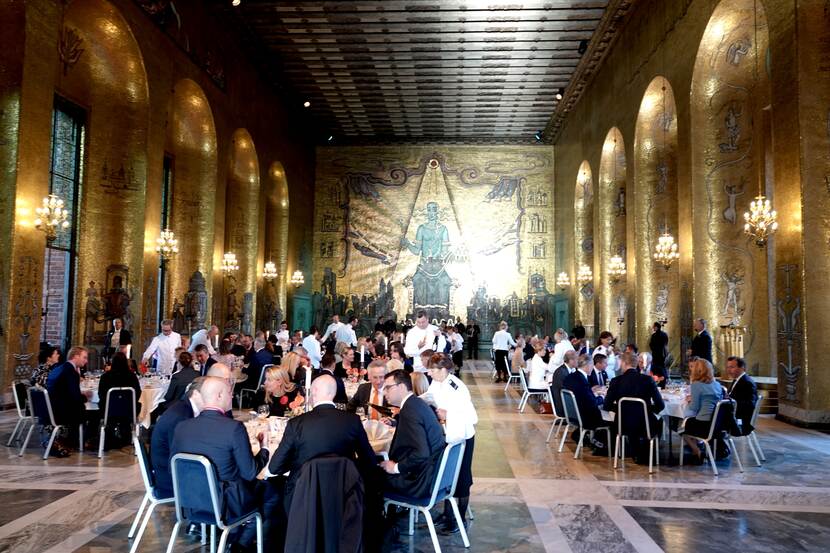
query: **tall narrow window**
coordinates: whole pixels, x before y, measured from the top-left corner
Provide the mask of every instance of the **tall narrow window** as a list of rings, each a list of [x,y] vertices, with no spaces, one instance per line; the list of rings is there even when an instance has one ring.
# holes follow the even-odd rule
[[[163,161],[163,168],[161,198],[161,230],[167,229],[170,223],[171,199],[171,194],[174,175],[173,171],[174,163],[173,157],[169,154],[165,154]],[[160,331],[161,325],[161,321],[165,319],[166,307],[164,303],[167,272],[167,262],[160,259],[157,295],[157,303],[158,308],[157,319],[158,330]]]
[[[70,345],[72,337],[72,319],[73,307],[71,303],[74,296],[77,250],[78,218],[83,170],[85,122],[86,116],[84,110],[60,97],[56,97],[53,112],[51,150],[51,163],[49,193],[62,199],[70,215],[71,228],[59,232],[57,238],[47,245],[45,257],[41,340],[61,346],[64,353]],[[84,336],[82,341],[87,342],[89,337]]]

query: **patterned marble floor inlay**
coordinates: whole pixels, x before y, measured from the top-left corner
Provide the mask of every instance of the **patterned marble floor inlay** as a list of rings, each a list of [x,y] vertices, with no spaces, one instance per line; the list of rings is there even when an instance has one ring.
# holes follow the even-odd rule
[[[573,459],[574,447],[569,438],[562,453],[558,453],[558,440],[545,443],[552,417],[538,414],[533,402],[521,413],[517,412],[519,393],[490,382],[490,361],[466,362],[464,375],[479,413],[474,464],[475,483],[471,503],[475,518],[470,528],[471,551],[525,553],[705,552],[737,549],[756,552],[799,551],[828,551],[830,536],[830,436],[765,418],[759,423],[759,436],[768,461],[756,468],[744,443],[737,445],[746,469],[742,474],[731,460],[719,462],[720,476],[714,477],[707,466],[660,466],[654,474],[631,462],[616,471],[610,458],[594,456],[587,450],[580,459]],[[94,453],[74,454],[69,458],[42,460],[40,444],[34,442],[21,458],[12,447],[0,452],[0,553],[126,553],[131,546],[126,536],[143,491],[135,457],[130,448],[110,451],[100,460]],[[164,552],[174,522],[171,507],[161,507],[153,516],[138,551],[145,553]],[[420,526],[412,537],[403,533],[397,541],[385,543],[385,553],[433,551],[427,528]],[[438,539],[444,552],[465,552],[459,536],[442,536]],[[197,539],[181,537],[175,551],[208,553]],[[14,413],[0,413],[0,437],[4,442],[14,424]],[[665,441],[661,443],[661,459],[664,464],[669,453]],[[679,439],[672,437],[676,456]]]

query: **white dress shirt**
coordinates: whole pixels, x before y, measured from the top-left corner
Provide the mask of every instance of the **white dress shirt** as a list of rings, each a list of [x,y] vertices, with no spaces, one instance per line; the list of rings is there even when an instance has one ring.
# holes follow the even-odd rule
[[[538,353],[531,359],[528,380],[528,388],[533,389],[543,389],[548,387],[547,375],[553,373],[555,369],[552,364],[546,363]]]
[[[429,403],[433,403],[436,407],[446,411],[445,435],[447,443],[469,439],[475,435],[475,426],[479,420],[467,386],[459,379],[453,375],[449,375],[443,382],[438,382],[434,378],[427,391],[420,397]]]
[[[614,378],[616,375],[617,360],[617,356],[613,353],[611,349],[604,346],[599,346],[592,351],[592,356],[599,354],[605,355],[607,358],[607,364],[606,371],[609,380]]]
[[[516,344],[509,332],[506,330],[500,330],[495,332],[492,339],[492,346],[495,351],[509,351],[510,347],[515,347]]]
[[[310,361],[313,368],[319,369],[322,356],[320,344],[318,340],[312,335],[308,335],[303,339],[302,346],[306,349]]]
[[[463,350],[463,344],[464,340],[460,333],[456,332],[452,334],[451,347],[451,353],[456,353]]]
[[[175,361],[175,350],[181,346],[181,336],[174,331],[169,335],[160,334],[154,337],[141,359],[146,360],[155,357],[157,361],[157,368],[159,373],[164,374],[171,374]]]
[[[277,343],[283,342],[290,342],[290,335],[288,330],[286,329],[282,329],[276,333]]]
[[[120,329],[114,329],[112,334],[110,346],[111,348],[116,349],[119,347],[120,343]]]
[[[188,350],[191,353],[195,352],[196,347],[200,344],[204,344],[208,349],[209,356],[215,354],[216,352],[213,346],[210,342],[210,338],[206,329],[202,329],[193,334],[191,338],[191,343]]]
[[[559,342],[555,344],[550,363],[555,367],[560,366],[564,361],[564,356],[566,352],[571,351],[575,351],[574,347],[568,339],[564,339]]]
[[[446,346],[446,340],[437,327],[433,325],[429,324],[424,330],[417,326],[410,329],[407,334],[404,346],[404,351],[407,356],[413,358],[413,369],[422,372],[427,371],[420,360],[420,353],[430,349],[436,352],[443,352]],[[435,342],[436,338],[434,333],[438,332],[438,340],[437,347]],[[425,337],[424,345],[419,348],[419,344]]]
[[[334,334],[336,337],[336,333],[341,327],[346,325],[340,322],[332,322],[327,328],[322,338],[323,342],[327,341],[330,335]]]
[[[357,345],[357,341],[356,334],[353,327],[349,324],[344,324],[339,327],[336,331],[335,338],[337,342],[343,342],[348,344],[354,347]]]

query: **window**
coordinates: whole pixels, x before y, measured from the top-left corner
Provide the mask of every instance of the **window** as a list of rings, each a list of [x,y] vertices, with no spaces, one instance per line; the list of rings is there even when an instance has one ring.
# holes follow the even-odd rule
[[[53,113],[51,147],[51,160],[49,193],[62,199],[69,214],[71,226],[67,230],[59,231],[56,239],[47,245],[45,257],[41,340],[61,347],[64,353],[70,345],[72,333],[72,299],[74,295],[77,254],[78,218],[83,170],[85,123],[86,115],[84,110],[62,98],[56,96]],[[84,335],[82,340],[87,343],[91,337]],[[84,334],[89,334],[91,329],[85,329]]]
[[[161,198],[161,225],[160,230],[164,230],[169,227],[171,206],[171,194],[174,176],[173,172],[174,162],[173,157],[169,154],[165,154],[163,161],[163,168]],[[158,280],[157,299],[156,305],[158,306],[157,319],[157,331],[161,331],[161,321],[165,319],[166,307],[164,302],[165,294],[167,271],[167,264],[164,260],[160,260]]]

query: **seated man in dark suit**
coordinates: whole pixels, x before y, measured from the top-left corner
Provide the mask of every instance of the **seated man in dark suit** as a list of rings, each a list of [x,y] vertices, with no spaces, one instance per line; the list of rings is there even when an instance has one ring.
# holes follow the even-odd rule
[[[254,352],[250,359],[249,366],[242,371],[249,376],[245,386],[249,388],[254,388],[258,384],[264,365],[272,364],[273,358],[272,353],[266,348],[266,344],[263,338],[255,338],[253,348]]]
[[[563,388],[569,390],[574,393],[584,428],[590,430],[594,430],[600,427],[609,426],[611,424],[604,421],[599,407],[603,404],[603,398],[594,394],[589,383],[589,375],[593,369],[591,361],[586,356],[582,356],[578,362],[577,370],[564,378]],[[595,455],[606,455],[609,444],[605,444],[599,438],[605,438],[605,433],[594,435],[592,443]]]
[[[159,418],[153,428],[150,451],[152,468],[155,479],[156,490],[160,497],[172,497],[174,492],[169,464],[174,433],[175,429],[181,421],[192,419],[197,416],[201,410],[202,400],[200,389],[205,379],[201,377],[194,379],[189,388],[185,399],[172,401],[170,405]]]
[[[617,402],[624,397],[644,399],[649,410],[648,422],[652,436],[659,436],[662,431],[662,419],[657,416],[666,407],[655,382],[650,376],[640,373],[636,354],[627,352],[619,356],[619,369],[621,373],[611,381],[604,403],[604,408],[608,411],[613,411],[619,413]],[[642,406],[628,404],[623,414],[623,431],[629,438],[636,441],[634,448],[636,455],[636,461],[641,464],[648,464],[648,442],[644,440],[647,432],[643,426]]]
[[[431,493],[438,462],[446,444],[443,431],[435,413],[426,403],[412,393],[412,382],[410,377],[404,370],[394,370],[386,376],[384,390],[388,401],[392,405],[400,407],[396,429],[389,452],[389,460],[380,464],[388,475],[386,479],[386,489],[392,492],[413,498],[426,498]]]
[[[194,350],[194,357],[199,367],[199,376],[206,376],[211,366],[217,362],[214,358],[210,356],[209,350],[205,344],[198,344]]]
[[[593,386],[608,386],[611,380],[606,370],[607,366],[607,357],[603,354],[599,353],[592,357],[593,365],[593,369],[589,378],[589,382],[593,388]]]
[[[85,406],[89,398],[80,390],[80,372],[86,365],[88,361],[88,352],[86,348],[76,346],[71,348],[67,354],[67,361],[50,372],[45,386],[49,393],[53,413],[56,423],[66,427],[70,436],[69,441],[60,443],[53,451],[55,455],[67,456],[60,452],[67,450],[68,444],[77,443],[74,439],[78,434],[80,424],[86,423],[85,436],[92,440],[91,432],[96,430],[97,411],[88,411]]]
[[[326,353],[322,358],[321,363],[321,369],[313,378],[326,374],[335,379],[337,389],[333,401],[336,403],[346,404],[348,401],[348,397],[345,390],[345,385],[342,378],[335,377],[335,371],[336,359],[334,355],[330,353]]]
[[[195,369],[192,364],[192,356],[189,352],[185,351],[179,354],[179,365],[181,368],[171,376],[170,382],[164,398],[165,402],[169,403],[183,398],[187,388],[194,379],[200,376],[199,370]],[[196,346],[196,352],[197,359],[200,355],[207,356],[207,348],[203,343]],[[203,347],[203,350],[198,349]]]
[[[726,370],[728,375],[734,380],[729,390],[729,397],[736,402],[735,418],[741,423],[741,431],[743,435],[749,435],[754,429],[751,423],[752,418],[758,398],[757,387],[754,381],[746,372],[746,364],[744,358],[732,356],[727,358]]]
[[[371,408],[370,404],[381,405],[387,408],[388,404],[383,394],[383,387],[386,374],[386,360],[374,360],[369,365],[367,374],[369,382],[361,383],[355,394],[349,401],[347,405],[347,411],[355,413],[358,407],[363,407],[368,418],[376,420],[380,420],[384,415],[375,409]]]
[[[171,451],[171,457],[178,453],[198,454],[207,457],[215,468],[224,499],[223,516],[230,519],[239,517],[260,507],[264,489],[257,477],[268,461],[267,437],[260,436],[260,450],[257,455],[253,454],[246,429],[242,423],[228,417],[224,414],[232,408],[232,390],[228,380],[209,376],[204,379],[200,389],[203,403],[199,416],[181,422],[175,427]],[[255,535],[255,525],[249,523],[233,541],[243,548],[252,546]],[[262,513],[265,519],[270,518],[270,513]]]
[[[563,364],[556,368],[552,377],[552,381],[550,386],[550,390],[553,397],[554,405],[556,412],[559,416],[564,416],[564,410],[562,405],[561,394],[566,377],[573,372],[577,365],[578,357],[575,351],[567,351],[564,355],[563,360]]]

